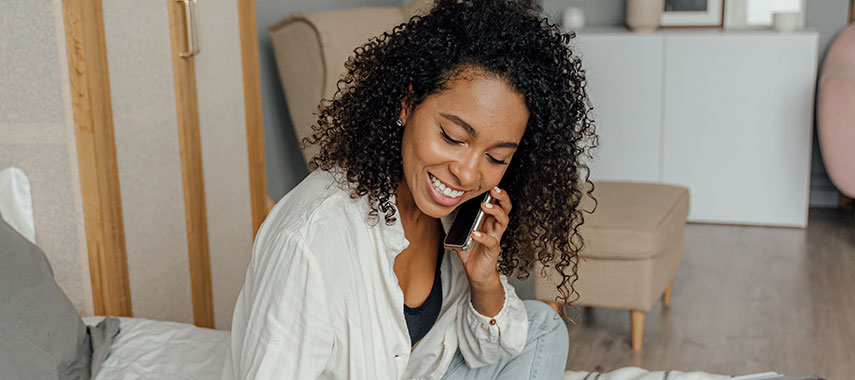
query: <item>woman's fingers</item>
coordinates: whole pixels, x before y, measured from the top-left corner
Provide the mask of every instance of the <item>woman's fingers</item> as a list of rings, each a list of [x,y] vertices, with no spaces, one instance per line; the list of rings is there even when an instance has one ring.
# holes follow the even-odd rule
[[[495,233],[499,236],[502,236],[509,223],[509,213],[512,206],[509,197],[506,192],[501,190],[497,186],[490,190],[494,200],[492,203],[483,203],[482,201],[481,207],[484,212],[492,216],[493,223],[486,222],[481,230],[490,233]]]
[[[502,190],[497,186],[490,190],[491,195],[496,201],[495,203],[505,211],[505,213],[509,215],[512,208],[512,204],[506,191]]]
[[[500,249],[500,243],[498,238],[494,234],[485,232],[473,231],[472,233],[473,239],[477,242],[482,244],[492,256],[497,256]]]
[[[494,217],[496,222],[501,226],[506,227],[509,222],[509,218],[505,211],[497,205],[493,204],[487,203],[482,202],[481,207],[484,212]]]

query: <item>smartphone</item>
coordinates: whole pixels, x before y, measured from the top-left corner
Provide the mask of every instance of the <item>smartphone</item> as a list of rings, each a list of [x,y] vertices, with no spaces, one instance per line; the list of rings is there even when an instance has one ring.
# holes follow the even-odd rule
[[[471,234],[474,231],[479,231],[486,215],[480,205],[484,202],[488,202],[492,203],[493,199],[488,190],[484,195],[469,200],[459,206],[451,226],[444,240],[444,245],[446,249],[458,249],[463,251],[467,251],[472,247],[474,240]]]

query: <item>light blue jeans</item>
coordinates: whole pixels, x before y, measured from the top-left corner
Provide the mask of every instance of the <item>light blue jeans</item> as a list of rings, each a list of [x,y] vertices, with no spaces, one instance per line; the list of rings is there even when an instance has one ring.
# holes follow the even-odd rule
[[[459,350],[455,354],[448,370],[442,379],[447,380],[538,380],[542,379],[557,380],[562,379],[568,354],[569,339],[567,328],[563,321],[553,309],[544,302],[525,299],[524,303],[528,316],[528,334],[524,349],[518,356],[508,359],[503,359],[493,365],[472,369],[466,364]]]

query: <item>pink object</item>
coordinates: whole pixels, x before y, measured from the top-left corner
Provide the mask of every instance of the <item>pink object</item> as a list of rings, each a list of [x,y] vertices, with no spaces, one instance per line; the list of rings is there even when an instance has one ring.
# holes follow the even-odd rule
[[[840,32],[828,50],[820,75],[817,108],[817,124],[822,156],[829,176],[834,185],[847,197],[855,198],[855,24],[851,24]]]

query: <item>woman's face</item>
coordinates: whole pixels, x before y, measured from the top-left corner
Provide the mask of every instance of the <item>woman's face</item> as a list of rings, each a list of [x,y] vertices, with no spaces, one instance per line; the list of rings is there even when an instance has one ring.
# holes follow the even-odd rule
[[[463,202],[478,196],[498,185],[508,166],[525,131],[529,115],[524,96],[513,89],[502,79],[480,74],[465,75],[446,84],[447,89],[426,97],[422,103],[410,112],[404,106],[400,117],[405,123],[402,145],[402,152],[404,179],[417,207],[424,213],[432,217],[439,218],[447,215]]]

